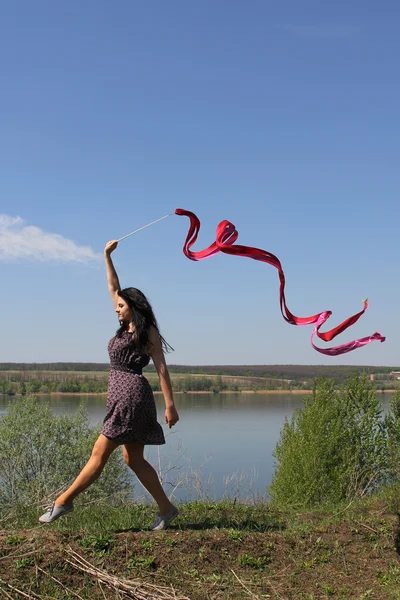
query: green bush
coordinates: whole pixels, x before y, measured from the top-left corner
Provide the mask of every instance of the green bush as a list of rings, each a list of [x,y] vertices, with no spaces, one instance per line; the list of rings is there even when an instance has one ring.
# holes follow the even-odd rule
[[[316,379],[312,396],[304,398],[304,407],[296,411],[290,422],[286,420],[274,453],[278,462],[270,489],[271,498],[275,503],[283,505],[298,505],[306,507],[328,502],[335,503],[367,494],[393,479],[393,459],[389,451],[388,422],[397,436],[397,443],[400,442],[400,400],[394,403],[386,418],[382,420],[382,405],[371,385],[364,377],[354,376],[343,388],[335,389],[333,380]]]
[[[387,432],[388,440],[388,449],[390,457],[392,473],[391,471],[392,479],[399,481],[400,479],[400,392],[396,392],[391,398],[389,411],[384,420],[384,425]]]
[[[55,416],[47,404],[39,404],[35,397],[22,397],[11,400],[7,413],[0,416],[0,507],[15,503],[25,505],[45,502],[48,498],[67,488],[72,482],[89,459],[93,445],[99,434],[99,429],[91,429],[85,408],[81,405],[74,415]],[[126,495],[131,488],[130,474],[122,460],[121,453],[117,450],[111,456],[99,480],[84,493],[85,500],[106,497],[116,500],[122,495]]]

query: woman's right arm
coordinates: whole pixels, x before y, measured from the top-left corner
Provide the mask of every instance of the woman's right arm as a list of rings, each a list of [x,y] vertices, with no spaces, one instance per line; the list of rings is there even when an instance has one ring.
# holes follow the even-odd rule
[[[104,254],[108,287],[114,306],[116,307],[118,300],[118,293],[120,290],[120,285],[118,277],[111,258],[111,254],[116,248],[118,244],[117,240],[112,240],[107,243],[104,250]]]

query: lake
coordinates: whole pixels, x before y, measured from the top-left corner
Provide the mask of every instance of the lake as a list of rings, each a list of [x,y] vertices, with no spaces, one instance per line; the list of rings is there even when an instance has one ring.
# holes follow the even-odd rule
[[[274,461],[272,455],[286,417],[290,418],[295,410],[303,405],[302,395],[286,393],[256,394],[252,393],[228,394],[175,394],[175,400],[180,416],[178,424],[170,430],[163,422],[163,395],[155,394],[159,421],[163,426],[167,443],[163,447],[146,447],[146,457],[160,473],[167,493],[174,491],[174,496],[179,500],[207,498],[220,499],[225,495],[246,499],[264,497],[273,475]],[[39,397],[40,402],[48,402],[56,415],[74,412],[81,401],[85,402],[90,420],[93,425],[101,423],[105,413],[106,396],[70,395],[65,394]],[[11,398],[0,395],[0,414],[6,411]],[[381,394],[382,402],[385,409],[388,405],[390,394]]]

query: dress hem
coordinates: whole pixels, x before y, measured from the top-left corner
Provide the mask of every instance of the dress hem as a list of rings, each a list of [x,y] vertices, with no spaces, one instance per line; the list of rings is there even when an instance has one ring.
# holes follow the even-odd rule
[[[166,444],[165,438],[163,441],[157,442],[153,442],[143,441],[136,438],[130,437],[128,438],[112,437],[108,435],[103,432],[100,433],[109,440],[115,443],[122,444],[128,443],[131,442],[135,442],[140,444],[144,446],[152,445],[155,446],[160,446]]]

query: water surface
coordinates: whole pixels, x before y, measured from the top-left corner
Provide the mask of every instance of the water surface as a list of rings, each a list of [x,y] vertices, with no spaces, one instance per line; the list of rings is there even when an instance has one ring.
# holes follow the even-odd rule
[[[178,424],[170,430],[164,422],[163,395],[156,394],[158,419],[163,426],[167,444],[162,447],[146,447],[146,457],[159,471],[164,481],[166,491],[170,493],[180,481],[174,495],[179,499],[187,499],[208,496],[218,499],[227,494],[244,498],[264,496],[273,476],[274,466],[273,452],[286,416],[289,420],[296,408],[303,406],[303,396],[295,394],[255,394],[251,393],[227,394],[188,394],[176,394],[175,400],[180,416]],[[39,401],[49,403],[55,414],[74,413],[81,402],[85,403],[90,421],[94,425],[102,422],[105,412],[106,396],[74,395],[39,396]],[[0,413],[4,413],[13,398],[0,396]],[[381,394],[383,405],[387,407],[390,394]]]

